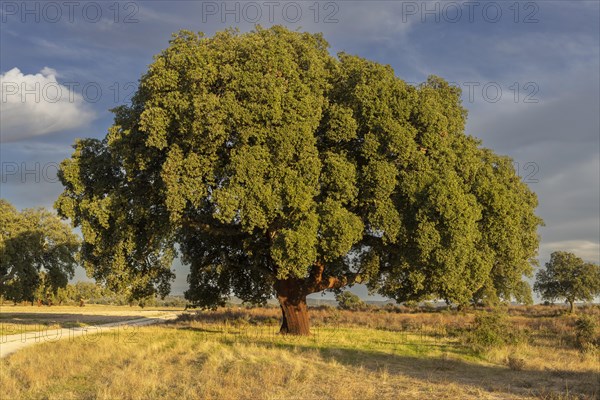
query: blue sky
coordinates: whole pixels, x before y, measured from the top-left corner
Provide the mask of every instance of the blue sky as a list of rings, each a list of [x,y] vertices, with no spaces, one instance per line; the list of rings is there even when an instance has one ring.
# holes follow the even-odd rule
[[[71,145],[77,137],[103,137],[113,119],[109,109],[125,102],[155,54],[167,46],[171,33],[184,29],[210,34],[232,26],[247,32],[257,23],[266,26],[279,24],[303,31],[322,32],[330,44],[332,53],[342,51],[392,65],[398,77],[410,82],[422,82],[432,73],[463,87],[463,103],[469,111],[467,133],[481,138],[485,146],[514,158],[519,172],[539,197],[538,213],[547,223],[541,230],[540,265],[546,262],[553,250],[569,250],[594,263],[600,261],[600,3],[596,1],[476,2],[399,1],[243,2],[180,1],[78,2],[73,6],[61,2],[24,2],[1,1],[0,6],[0,78],[2,82],[0,124],[2,178],[0,195],[18,207],[51,207],[62,188],[55,178],[56,165],[71,154]],[[180,294],[186,287],[186,269],[176,265],[177,278],[172,291]],[[76,277],[85,277],[81,269]]]

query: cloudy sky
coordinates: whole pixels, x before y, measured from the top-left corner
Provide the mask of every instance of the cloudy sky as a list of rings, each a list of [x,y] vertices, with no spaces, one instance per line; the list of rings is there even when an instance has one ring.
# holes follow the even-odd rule
[[[600,25],[600,1],[473,2],[399,1],[213,2],[209,1],[39,2],[4,1],[0,3],[0,124],[2,181],[0,195],[18,207],[51,207],[62,188],[56,179],[56,165],[71,154],[71,145],[77,137],[103,138],[113,119],[109,109],[127,101],[154,55],[167,46],[171,33],[184,29],[210,34],[232,26],[246,32],[256,24],[266,26],[280,24],[303,31],[323,32],[334,53],[342,51],[392,65],[398,77],[410,82],[423,82],[430,73],[440,76],[463,88],[463,101],[469,112],[467,133],[481,138],[485,146],[512,157],[521,176],[539,196],[539,214],[547,223],[541,230],[540,264],[546,263],[552,250],[571,250],[588,261],[600,262]],[[172,289],[175,294],[185,290],[186,269],[177,265],[177,279]],[[80,269],[76,278],[85,277]]]

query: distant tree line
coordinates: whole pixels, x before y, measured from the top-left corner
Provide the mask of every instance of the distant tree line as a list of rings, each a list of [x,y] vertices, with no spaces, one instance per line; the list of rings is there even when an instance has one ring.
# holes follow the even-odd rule
[[[125,305],[145,307],[150,306],[183,307],[186,305],[186,300],[181,296],[167,296],[163,299],[156,297],[150,297],[133,300],[122,294],[117,293],[101,286],[93,282],[88,282],[80,281],[73,284],[69,283],[55,291],[48,291],[43,283],[46,276],[42,271],[41,276],[41,283],[34,292],[32,303],[40,305],[73,305],[84,306],[88,304],[117,305]],[[3,297],[2,302],[7,300],[17,304],[19,302],[9,298]]]

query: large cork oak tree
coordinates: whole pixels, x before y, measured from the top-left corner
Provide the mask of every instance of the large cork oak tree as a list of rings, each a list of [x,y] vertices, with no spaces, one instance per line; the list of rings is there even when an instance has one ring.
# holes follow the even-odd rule
[[[78,140],[72,157],[62,163],[59,176],[65,188],[55,207],[80,227],[84,237],[82,259],[90,276],[116,290],[124,291],[133,297],[168,293],[173,274],[170,267],[175,256],[191,268],[186,299],[200,307],[217,307],[233,294],[248,302],[261,303],[276,295],[282,307],[282,333],[309,334],[306,295],[364,282],[370,290],[399,301],[423,299],[432,296],[463,305],[481,296],[511,297],[522,284],[522,274],[530,274],[538,243],[535,195],[519,180],[510,160],[480,146],[480,141],[464,134],[466,112],[460,101],[460,91],[436,76],[415,87],[396,77],[391,67],[346,54],[331,55],[321,35],[293,32],[280,26],[243,33],[228,30],[209,37],[185,31],[175,34],[168,48],[160,53],[140,80],[139,88],[130,105],[115,108],[115,122],[104,139]]]

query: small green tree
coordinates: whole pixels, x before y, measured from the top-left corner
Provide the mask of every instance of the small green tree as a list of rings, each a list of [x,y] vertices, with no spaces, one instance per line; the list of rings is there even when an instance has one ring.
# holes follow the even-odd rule
[[[77,254],[80,242],[78,236],[73,233],[71,227],[54,214],[44,209],[26,209],[20,212],[4,199],[0,199],[0,295],[14,302],[27,301],[33,302],[37,296],[42,296],[45,300],[48,296],[57,294],[58,289],[66,287],[69,278],[73,277]]]
[[[539,271],[536,275],[536,282],[534,286],[534,290],[539,293],[544,300],[554,301],[563,298],[570,304],[569,312],[572,313],[574,308],[574,302],[579,300],[584,301],[591,301],[600,294],[600,266],[592,263],[586,263],[582,259],[571,253],[562,251],[552,252],[550,261],[546,264],[546,268]]]
[[[355,310],[359,309],[366,304],[361,300],[359,296],[349,291],[344,291],[344,292],[337,294],[335,297],[339,307],[342,309],[351,310]]]

